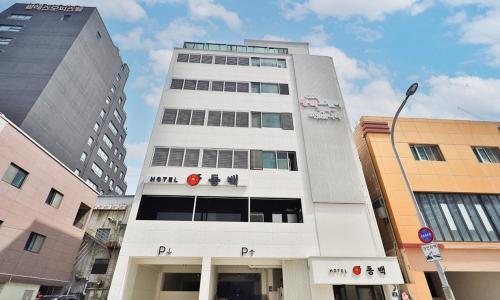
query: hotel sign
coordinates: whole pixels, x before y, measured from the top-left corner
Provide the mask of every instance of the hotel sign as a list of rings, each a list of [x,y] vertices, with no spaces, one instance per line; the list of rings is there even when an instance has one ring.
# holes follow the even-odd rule
[[[341,108],[340,104],[330,104],[331,100],[320,100],[319,96],[311,95],[304,95],[300,100],[301,105],[305,108],[311,108],[315,109],[309,113],[309,117],[316,119],[325,120],[331,119],[336,120],[341,120],[342,115]]]
[[[25,9],[28,10],[49,11],[53,11],[53,12],[57,11],[62,12],[81,12],[83,11],[83,7],[81,6],[61,5],[38,4],[28,4]]]
[[[397,284],[404,283],[397,259],[393,257],[355,258],[318,258],[309,258],[310,271],[315,284],[367,284],[374,285]]]

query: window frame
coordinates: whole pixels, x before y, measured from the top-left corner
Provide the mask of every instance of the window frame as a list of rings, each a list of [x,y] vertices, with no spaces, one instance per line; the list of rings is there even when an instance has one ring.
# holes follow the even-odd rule
[[[47,238],[46,236],[39,233],[35,232],[32,231],[28,237],[28,238],[25,244],[24,249],[26,251],[37,254],[40,253]],[[40,241],[38,246],[37,244],[37,240],[41,238],[41,243]],[[38,248],[34,249],[36,245],[37,247]]]
[[[57,209],[58,208],[59,208],[61,204],[64,197],[64,195],[58,191],[56,189],[52,188],[49,193],[46,199],[45,203]],[[54,201],[56,197],[56,196],[60,195],[60,199],[54,206]]]
[[[29,174],[30,173],[16,164],[12,162],[11,162],[6,169],[2,177],[2,181],[3,181],[14,187],[18,189],[21,189],[25,182]],[[8,173],[10,169],[14,169],[15,173],[11,180],[7,181],[8,178],[6,178]],[[22,176],[21,180],[18,177],[20,173]],[[21,181],[15,184],[14,183],[18,181],[20,180]],[[17,180],[15,179],[18,178]]]

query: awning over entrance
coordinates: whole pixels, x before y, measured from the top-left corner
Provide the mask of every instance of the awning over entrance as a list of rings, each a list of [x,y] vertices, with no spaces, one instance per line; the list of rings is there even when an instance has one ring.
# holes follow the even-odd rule
[[[397,259],[396,257],[383,257],[361,258],[309,257],[308,262],[310,271],[311,281],[314,284],[343,285],[375,285],[398,284],[403,284],[404,282]]]

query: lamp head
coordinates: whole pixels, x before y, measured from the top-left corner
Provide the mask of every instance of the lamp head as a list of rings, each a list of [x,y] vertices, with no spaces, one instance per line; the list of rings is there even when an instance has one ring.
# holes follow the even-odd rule
[[[413,83],[408,89],[406,92],[406,96],[408,97],[411,96],[417,91],[418,87],[418,83]]]

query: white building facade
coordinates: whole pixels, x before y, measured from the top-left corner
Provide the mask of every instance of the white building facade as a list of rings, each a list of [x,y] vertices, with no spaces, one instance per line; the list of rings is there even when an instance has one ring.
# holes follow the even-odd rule
[[[155,122],[108,299],[151,299],[157,300],[182,299],[225,300],[392,299],[392,290],[403,281],[397,260],[385,256],[374,216],[331,57],[309,55],[308,43],[277,42],[246,40],[244,46],[185,42],[183,48],[175,49]]]

